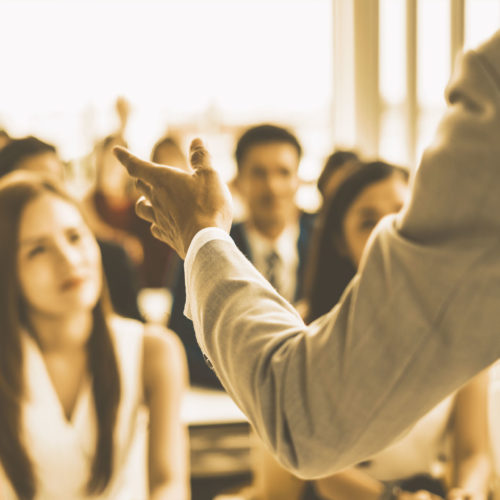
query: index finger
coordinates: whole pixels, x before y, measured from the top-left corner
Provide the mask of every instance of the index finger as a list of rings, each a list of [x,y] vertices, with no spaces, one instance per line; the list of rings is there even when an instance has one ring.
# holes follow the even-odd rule
[[[142,160],[128,151],[126,148],[119,146],[114,146],[113,151],[118,160],[124,165],[131,176],[145,181],[151,184],[157,178],[158,170],[162,168],[161,166]]]

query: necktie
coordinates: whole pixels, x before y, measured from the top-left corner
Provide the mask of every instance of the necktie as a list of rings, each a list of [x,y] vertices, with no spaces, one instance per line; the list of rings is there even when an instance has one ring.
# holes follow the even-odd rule
[[[279,267],[281,260],[279,256],[274,249],[266,256],[265,262],[266,260],[266,265],[265,276],[272,286],[279,292]]]

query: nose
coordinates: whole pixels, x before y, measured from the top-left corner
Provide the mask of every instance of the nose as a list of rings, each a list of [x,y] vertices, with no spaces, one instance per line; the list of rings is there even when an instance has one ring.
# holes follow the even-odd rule
[[[272,195],[272,196],[276,196],[279,195],[282,189],[282,183],[278,175],[275,175],[271,174],[266,176],[266,186],[268,193]]]
[[[75,268],[81,263],[82,259],[81,253],[78,247],[70,242],[68,241],[62,240],[57,242],[56,249],[56,254],[57,262],[63,272],[66,272]]]

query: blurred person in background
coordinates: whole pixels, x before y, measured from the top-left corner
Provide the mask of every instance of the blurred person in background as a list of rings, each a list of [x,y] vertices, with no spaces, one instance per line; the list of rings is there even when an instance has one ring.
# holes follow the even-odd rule
[[[172,135],[165,135],[158,140],[152,148],[151,157],[151,161],[155,163],[166,165],[176,166],[180,168],[186,168],[188,164],[185,154],[179,144],[179,140]]]
[[[0,150],[10,142],[10,137],[6,130],[1,128],[0,129]]]
[[[321,172],[317,182],[317,187],[321,195],[324,201],[329,195],[356,166],[360,163],[360,159],[356,152],[348,150],[336,150],[327,159]]]
[[[149,241],[149,247],[148,255],[152,255],[150,259],[145,259],[144,265],[148,268],[148,275],[159,277],[159,286],[165,286],[169,291],[173,289],[177,275],[182,264],[174,250],[152,236],[150,231],[148,235]],[[158,164],[174,166],[180,168],[187,169],[188,163],[177,138],[172,135],[166,135],[158,140],[153,147],[151,154],[151,161]]]
[[[131,207],[135,202],[136,196],[132,182],[121,173],[112,152],[114,146],[127,146],[125,135],[129,121],[131,108],[129,103],[124,97],[117,97],[115,104],[115,111],[118,122],[116,130],[96,143],[90,157],[90,162],[93,166],[94,174],[94,185],[83,201],[83,206],[88,221],[95,234],[99,237],[109,241],[114,241],[122,246],[128,253],[138,270],[143,262],[144,252],[140,240],[131,228],[134,223],[139,224],[131,211]]]
[[[354,151],[346,150],[336,150],[327,158],[317,181],[317,188],[321,195],[321,204],[323,205],[330,195],[343,181],[347,177],[354,171],[362,165],[360,158]],[[307,313],[307,301],[304,296],[299,301],[294,304],[301,317],[305,317]],[[307,279],[306,273],[304,273],[304,279]]]
[[[252,498],[260,500],[363,500],[396,499],[435,500],[443,498],[451,500],[487,500],[491,466],[488,453],[487,404],[488,373],[482,372],[460,390],[448,397],[422,418],[401,440],[355,467],[332,476],[307,483],[282,468],[255,436],[253,455],[254,479],[252,489],[241,493],[240,498]],[[363,255],[363,251],[371,233],[382,217],[399,211],[408,195],[408,173],[404,169],[378,161],[358,165],[329,195],[319,216],[306,269],[306,285],[305,300],[308,306],[305,316],[306,323],[312,322],[332,309],[356,273]]]
[[[83,200],[83,206],[90,225],[96,235],[101,238],[113,241],[123,246],[126,250],[138,269],[142,266],[144,253],[140,240],[135,233],[135,226],[140,224],[136,219],[133,209],[134,204],[137,198],[132,181],[120,171],[119,165],[113,157],[112,150],[115,145],[126,146],[125,140],[119,135],[109,135],[97,143],[94,148],[93,155],[95,166],[95,184]]]
[[[63,161],[59,158],[55,146],[47,143],[33,136],[16,139],[10,139],[9,141],[1,151],[0,164],[0,176],[15,170],[19,169],[42,172],[54,176],[54,178],[64,180],[65,174]]]
[[[244,132],[237,143],[235,154],[237,169],[236,185],[247,207],[247,219],[232,226],[231,235],[240,250],[287,300],[294,302],[300,299],[303,293],[302,278],[304,265],[314,221],[314,215],[299,210],[295,202],[295,195],[299,184],[298,169],[303,149],[296,137],[286,129],[275,125],[265,124],[253,127]],[[186,348],[192,384],[221,388],[220,383],[211,369],[207,366],[195,338],[192,322],[183,315],[185,300],[185,283],[184,272],[181,267],[174,290],[174,298],[169,327],[179,335]]]
[[[128,255],[121,245],[112,241],[99,238],[98,243],[101,251],[104,271],[108,282],[111,300],[114,308],[120,315],[137,319],[141,319],[137,303],[138,281],[135,269]],[[26,170],[48,174],[60,181],[64,181],[64,166],[54,146],[32,136],[18,139],[12,139],[0,152],[0,177],[16,170]]]
[[[126,145],[124,138],[116,133],[103,139],[95,148],[96,176],[95,186],[87,195],[84,201],[84,208],[92,228],[99,237],[109,239],[122,245],[129,253],[136,266],[140,287],[156,288],[164,286],[170,280],[169,267],[175,260],[173,251],[152,236],[149,226],[135,214],[135,203],[138,197],[132,181],[112,152],[116,145]],[[172,138],[167,137],[159,141],[153,149],[152,155],[153,161],[179,167],[185,167],[186,161],[181,149]]]
[[[358,269],[365,246],[372,231],[383,216],[396,213],[400,210],[408,194],[408,170],[380,161],[359,163],[349,172],[343,173],[344,177],[328,195],[318,217],[305,276],[305,301],[308,306],[303,318],[309,323],[331,310],[339,299]]]
[[[4,500],[26,499],[57,500],[101,498],[125,499],[186,500],[189,496],[186,435],[180,416],[181,401],[186,378],[186,368],[182,347],[176,336],[161,327],[148,325],[115,315],[109,304],[98,246],[77,205],[51,176],[20,170],[0,179],[0,332],[2,348],[0,352],[0,497]],[[134,444],[142,436],[148,443],[147,463],[135,463]],[[149,412],[149,426],[140,418],[143,407]],[[136,489],[142,482],[149,485],[149,495]]]

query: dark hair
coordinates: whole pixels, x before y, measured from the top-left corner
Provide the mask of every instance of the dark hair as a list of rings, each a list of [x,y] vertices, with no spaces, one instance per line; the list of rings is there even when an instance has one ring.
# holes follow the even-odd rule
[[[408,180],[409,175],[406,169],[379,161],[362,164],[346,178],[328,198],[320,212],[313,237],[311,250],[306,267],[305,295],[308,305],[307,323],[313,321],[330,310],[339,300],[346,287],[356,273],[355,265],[348,256],[342,254],[340,250],[340,243],[343,238],[343,221],[347,211],[354,201],[367,186],[383,180],[395,174],[401,175],[404,180]],[[339,245],[334,245],[335,241],[339,241]]]
[[[248,129],[240,138],[237,143],[235,154],[238,170],[241,168],[241,164],[243,159],[250,149],[257,144],[274,143],[286,143],[291,145],[296,148],[299,160],[302,155],[302,148],[297,138],[291,132],[284,128],[269,124],[262,124]]]
[[[11,139],[9,143],[0,150],[0,177],[16,170],[19,164],[27,158],[48,152],[57,153],[56,148],[52,145],[44,142],[33,136],[28,136],[28,137],[17,139]]]
[[[182,159],[183,163],[187,164],[186,158],[177,140],[170,136],[165,136],[157,141],[154,146],[152,150],[151,157],[151,161],[155,163],[159,163],[160,150],[163,148],[169,148],[172,152],[178,159]],[[172,165],[175,166],[181,166],[179,165]]]
[[[22,404],[24,387],[23,358],[20,330],[25,324],[22,295],[17,274],[18,229],[24,208],[30,202],[45,193],[50,193],[78,206],[57,183],[45,176],[33,172],[19,171],[10,174],[0,181],[0,287],[0,416],[0,461],[18,496],[24,500],[32,500],[36,493],[36,480],[30,459],[22,441]],[[92,384],[98,427],[96,449],[87,488],[89,493],[103,492],[111,477],[113,465],[113,434],[120,397],[120,381],[116,356],[106,318],[110,311],[105,283],[100,297],[93,311],[93,328],[87,345],[88,357],[88,369],[92,378]]]
[[[331,154],[327,159],[317,182],[318,189],[323,196],[325,196],[326,187],[331,176],[336,172],[340,170],[342,166],[349,162],[359,162],[359,157],[354,151],[344,150],[339,150]]]

